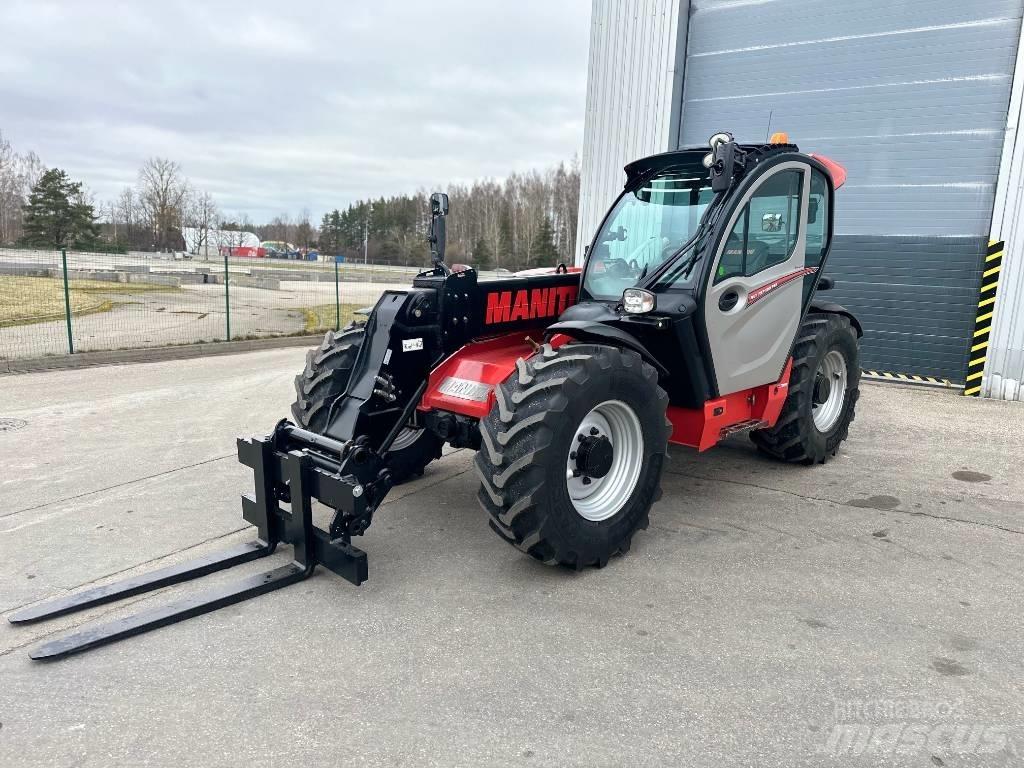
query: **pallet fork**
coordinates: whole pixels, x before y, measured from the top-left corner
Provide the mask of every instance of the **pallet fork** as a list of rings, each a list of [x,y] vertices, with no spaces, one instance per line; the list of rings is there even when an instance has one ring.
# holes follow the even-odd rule
[[[113,602],[200,577],[270,555],[280,543],[292,544],[295,556],[291,563],[111,622],[99,622],[36,646],[28,653],[34,660],[54,660],[222,608],[307,579],[319,564],[358,586],[368,578],[367,554],[351,544],[351,536],[365,530],[373,511],[373,498],[382,498],[391,483],[386,471],[376,471],[375,455],[281,422],[272,436],[237,440],[238,460],[254,470],[255,492],[242,495],[243,518],[257,528],[256,540],[196,559],[22,609],[8,617],[12,624],[32,623]],[[318,498],[337,510],[329,533],[313,525],[312,498]],[[377,475],[370,489],[354,474],[340,474],[358,457],[355,469],[365,476],[367,469]],[[281,500],[290,501],[291,512],[281,507]]]

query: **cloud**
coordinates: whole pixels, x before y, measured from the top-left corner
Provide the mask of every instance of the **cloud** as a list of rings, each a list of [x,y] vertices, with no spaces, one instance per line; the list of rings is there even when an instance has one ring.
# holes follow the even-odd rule
[[[19,151],[35,150],[47,165],[62,167],[88,184],[99,200],[111,198],[134,179],[144,159],[157,154],[178,161],[194,184],[213,193],[224,211],[247,212],[255,221],[310,208],[314,215],[361,197],[399,193],[477,177],[497,177],[566,160],[579,151],[582,140],[590,11],[588,0],[458,2],[399,0],[371,3],[292,4],[259,0],[177,0],[156,3],[7,0],[0,8],[5,44],[0,56],[0,128]]]

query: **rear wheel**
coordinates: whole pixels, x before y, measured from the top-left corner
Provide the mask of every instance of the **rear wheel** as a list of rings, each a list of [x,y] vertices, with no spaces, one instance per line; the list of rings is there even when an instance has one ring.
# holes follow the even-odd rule
[[[320,346],[308,353],[304,371],[295,378],[296,400],[291,408],[296,424],[320,435],[326,430],[329,410],[332,402],[345,391],[355,359],[364,337],[364,328],[354,327],[339,333],[329,331]],[[430,430],[410,425],[398,434],[388,454],[387,463],[396,484],[422,474],[425,467],[430,461],[440,457],[442,444],[439,438]]]
[[[501,537],[529,555],[550,564],[562,564],[579,569],[589,565],[604,566],[612,555],[626,552],[636,531],[647,527],[650,507],[660,495],[660,482],[670,429],[666,420],[667,395],[658,385],[656,372],[632,351],[597,345],[571,344],[553,350],[547,343],[529,359],[519,359],[516,371],[496,389],[496,404],[480,425],[482,443],[475,465],[481,480],[480,502],[491,518],[490,525]]]
[[[787,398],[777,423],[772,429],[754,431],[750,437],[762,452],[782,461],[805,464],[822,463],[837,452],[839,445],[847,438],[849,427],[854,418],[860,378],[857,336],[848,319],[839,314],[811,314],[804,320],[793,355],[793,366]]]

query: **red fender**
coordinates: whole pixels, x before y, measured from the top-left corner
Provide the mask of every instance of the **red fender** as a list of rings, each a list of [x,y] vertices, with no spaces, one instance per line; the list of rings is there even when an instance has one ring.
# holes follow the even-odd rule
[[[427,389],[418,408],[423,412],[436,409],[483,419],[489,412],[495,400],[494,388],[515,371],[517,359],[530,357],[534,352],[534,346],[529,342],[527,333],[513,333],[467,344],[445,359],[429,376]],[[568,336],[557,334],[548,342],[556,349],[571,340]],[[543,333],[542,329],[536,335],[535,344]]]

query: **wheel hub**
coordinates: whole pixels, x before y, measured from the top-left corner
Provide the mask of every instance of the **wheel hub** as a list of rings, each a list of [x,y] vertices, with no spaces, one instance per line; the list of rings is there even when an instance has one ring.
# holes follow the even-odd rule
[[[597,435],[591,435],[581,436],[576,451],[576,469],[579,474],[585,477],[602,478],[607,475],[612,466],[614,457],[613,448],[611,443],[607,436],[598,433]]]
[[[814,405],[821,405],[827,402],[830,396],[832,387],[831,380],[819,372],[816,377],[813,398]]]
[[[631,406],[620,400],[608,400],[594,407],[582,420],[575,430],[568,451],[566,467],[566,480],[568,495],[578,514],[586,520],[597,522],[613,517],[628,501],[639,479],[643,461],[643,431],[638,416]]]
[[[846,359],[838,349],[830,349],[820,361],[815,377],[814,389],[812,395],[812,416],[815,427],[824,434],[833,429],[838,422],[844,410],[847,381],[848,377]]]

